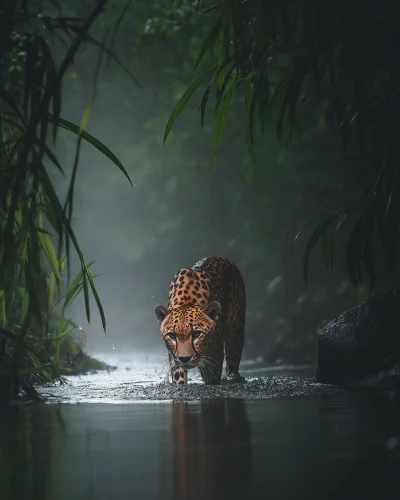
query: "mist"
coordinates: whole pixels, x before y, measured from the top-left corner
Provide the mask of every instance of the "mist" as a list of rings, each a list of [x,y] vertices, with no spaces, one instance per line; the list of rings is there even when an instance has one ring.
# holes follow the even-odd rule
[[[210,154],[212,115],[207,113],[202,131],[197,108],[201,94],[180,118],[164,146],[163,135],[168,116],[187,85],[194,78],[192,53],[198,48],[204,26],[189,15],[176,30],[146,31],[155,7],[133,6],[119,29],[114,48],[120,59],[139,80],[140,89],[115,62],[103,60],[95,84],[93,78],[98,61],[96,49],[88,46],[79,54],[63,88],[65,118],[78,123],[94,94],[95,102],[86,130],[106,144],[121,161],[131,178],[134,187],[107,158],[88,144],[82,144],[74,202],[73,226],[87,262],[94,261],[92,273],[101,275],[95,280],[106,314],[107,330],[105,335],[93,299],[90,325],[86,320],[83,298],[74,302],[69,316],[87,332],[86,349],[89,353],[107,353],[123,357],[135,355],[158,356],[166,354],[153,308],[158,304],[166,305],[170,281],[177,271],[207,256],[225,256],[237,265],[244,277],[247,293],[247,322],[244,358],[265,357],[272,361],[315,361],[315,335],[320,327],[344,308],[355,305],[363,295],[350,287],[340,261],[334,273],[326,271],[318,252],[312,264],[310,284],[306,287],[302,273],[302,254],[304,242],[297,243],[293,255],[291,248],[296,233],[316,213],[333,208],[354,194],[354,188],[344,190],[343,183],[345,173],[337,142],[322,124],[314,123],[302,138],[280,143],[272,136],[260,145],[260,169],[253,172],[246,142],[241,103],[234,104],[228,119],[227,129],[216,157],[216,168],[212,170]],[[71,172],[75,154],[76,137],[66,134],[58,141],[57,154],[67,172]],[[69,182],[68,176],[57,180],[61,198]],[[101,39],[108,25],[104,20],[97,28],[97,38]],[[71,258],[72,275],[78,271],[77,259]]]

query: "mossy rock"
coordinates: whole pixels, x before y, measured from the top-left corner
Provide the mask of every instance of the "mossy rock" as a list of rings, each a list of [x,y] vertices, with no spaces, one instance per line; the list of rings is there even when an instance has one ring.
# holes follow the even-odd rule
[[[360,305],[345,312],[327,324],[318,337],[318,364],[316,376],[316,381],[320,383],[340,385],[364,385],[376,387],[389,386],[400,377],[400,321],[399,317],[400,301],[400,287],[370,298]]]
[[[111,371],[116,369],[116,368],[92,357],[83,351],[82,347],[75,341],[71,337],[67,337],[61,346],[60,359],[60,367],[64,374],[73,375],[78,375],[90,373],[94,373],[98,371]]]

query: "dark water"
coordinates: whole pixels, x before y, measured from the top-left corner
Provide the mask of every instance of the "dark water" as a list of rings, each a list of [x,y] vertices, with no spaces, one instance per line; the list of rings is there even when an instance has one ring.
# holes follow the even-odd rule
[[[127,404],[58,404],[9,408],[0,411],[0,500],[31,500],[208,499],[354,499],[400,499],[400,399],[392,392],[361,391],[353,394],[291,397],[263,400],[220,398],[201,401],[146,401]]]

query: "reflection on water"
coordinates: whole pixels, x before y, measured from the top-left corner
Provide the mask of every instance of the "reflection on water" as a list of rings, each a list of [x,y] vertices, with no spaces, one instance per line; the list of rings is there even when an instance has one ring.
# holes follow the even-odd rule
[[[113,405],[95,404],[27,406],[0,410],[0,498],[5,500],[178,499],[268,499],[272,500],[301,499],[394,499],[399,497],[398,474],[400,463],[399,441],[400,435],[400,406],[398,397],[390,393],[367,391],[346,396],[329,396],[297,397],[269,400],[218,399],[193,402],[175,401]]]
[[[324,471],[329,473],[329,481],[334,485],[337,492],[343,491],[348,498],[387,499],[400,498],[398,475],[400,470],[400,395],[390,391],[362,390],[354,393],[349,398],[338,400],[322,397],[320,402],[321,406],[321,444],[323,448],[322,453],[325,459]]]
[[[52,434],[48,428],[49,423],[57,419],[57,409],[43,419],[40,411],[27,411],[23,408],[16,408],[7,411],[0,409],[0,498],[6,500],[36,498],[44,498],[48,482],[48,477],[52,447]]]
[[[172,445],[166,456],[163,480],[168,487],[168,498],[190,499],[217,498],[222,491],[225,498],[245,498],[251,483],[251,448],[250,429],[244,400],[238,399],[221,400],[198,402],[198,403],[174,401],[172,405],[171,437]]]

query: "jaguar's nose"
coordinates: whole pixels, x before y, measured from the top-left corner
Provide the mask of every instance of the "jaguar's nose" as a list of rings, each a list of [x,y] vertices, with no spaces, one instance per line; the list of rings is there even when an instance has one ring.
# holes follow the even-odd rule
[[[188,363],[192,358],[192,356],[190,355],[188,356],[178,356],[179,361],[181,361],[183,363]]]

